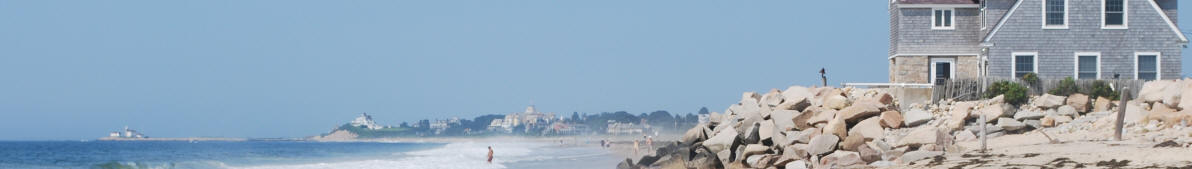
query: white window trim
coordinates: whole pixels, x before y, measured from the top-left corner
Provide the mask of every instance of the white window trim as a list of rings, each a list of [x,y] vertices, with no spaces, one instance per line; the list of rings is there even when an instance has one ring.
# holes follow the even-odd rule
[[[955,30],[957,23],[955,22],[957,14],[955,8],[932,8],[931,12],[931,29],[934,30]],[[950,20],[951,25],[937,27],[936,24],[936,20],[935,18],[937,17],[935,13],[936,10],[944,10],[951,11],[951,15]]]
[[[937,68],[935,63],[944,62],[949,63],[949,70],[953,72],[949,72],[949,79],[955,79],[956,73],[957,72],[956,67],[956,59],[954,58],[931,58],[929,59],[930,63],[930,69],[929,82],[933,84],[935,83],[936,79]]]
[[[1010,77],[1017,78],[1016,73],[1017,72],[1016,67],[1016,57],[1020,55],[1032,55],[1033,57],[1032,62],[1033,60],[1033,64],[1032,66],[1033,70],[1031,72],[1038,74],[1038,67],[1039,57],[1038,52],[1012,52],[1010,58],[1011,62],[1010,67],[1011,65]]]
[[[1115,26],[1106,25],[1105,21],[1106,13],[1105,8],[1106,4],[1106,0],[1101,0],[1100,14],[1101,18],[1100,23],[1101,21],[1101,28],[1104,29],[1128,29],[1129,21],[1129,0],[1123,0],[1123,24],[1120,26],[1113,25]]]
[[[1079,60],[1080,56],[1095,56],[1096,58],[1096,74],[1095,79],[1101,79],[1101,53],[1099,52],[1076,52],[1074,55],[1074,71],[1073,78],[1075,79],[1079,79],[1080,70],[1079,67]]]
[[[1161,52],[1135,52],[1134,59],[1132,66],[1134,67],[1134,70],[1133,75],[1135,80],[1139,79],[1138,74],[1139,76],[1139,71],[1140,71],[1138,66],[1139,56],[1144,55],[1152,55],[1156,56],[1155,62],[1156,66],[1156,75],[1155,80],[1159,80],[1162,79],[1162,68],[1161,64],[1162,62],[1161,58],[1162,58]]]
[[[1042,29],[1068,29],[1069,17],[1069,13],[1070,7],[1069,0],[1064,0],[1064,17],[1062,25],[1048,25],[1047,22],[1047,4],[1048,6],[1047,0],[1042,0],[1041,2],[1042,10],[1041,8],[1042,14],[1042,19],[1041,21],[1042,25]]]

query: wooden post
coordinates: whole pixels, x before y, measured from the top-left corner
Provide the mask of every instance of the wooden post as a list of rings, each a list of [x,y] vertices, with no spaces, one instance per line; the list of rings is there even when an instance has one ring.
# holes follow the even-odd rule
[[[987,131],[986,122],[987,122],[985,114],[981,114],[980,117],[979,125],[981,134],[980,136],[981,140],[980,139],[981,147],[980,152],[984,154],[987,148]]]
[[[1127,106],[1126,101],[1130,98],[1129,96],[1128,87],[1123,87],[1120,96],[1119,109],[1116,120],[1114,137],[1116,141],[1122,141],[1122,136],[1124,124],[1124,119],[1126,111]]]

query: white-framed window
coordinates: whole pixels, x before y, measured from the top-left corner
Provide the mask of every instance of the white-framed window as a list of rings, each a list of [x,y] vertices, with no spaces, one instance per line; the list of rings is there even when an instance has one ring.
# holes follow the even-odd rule
[[[954,8],[932,8],[932,29],[943,30],[950,30],[955,29],[954,24],[955,20],[954,16],[955,12]]]
[[[1135,62],[1134,66],[1135,70],[1135,79],[1150,80],[1155,80],[1161,78],[1161,64],[1161,53],[1157,52],[1135,52]]]
[[[1068,0],[1043,0],[1043,4],[1042,11],[1044,15],[1042,19],[1044,29],[1068,29]]]
[[[1127,0],[1102,0],[1102,11],[1101,15],[1102,19],[1102,29],[1128,29],[1128,13],[1129,9]]]
[[[1100,79],[1100,52],[1077,52],[1074,56],[1074,77],[1077,79]]]
[[[1013,52],[1011,56],[1011,68],[1012,76],[1016,78],[1020,78],[1024,75],[1028,73],[1037,73],[1038,59],[1037,60],[1038,52]]]

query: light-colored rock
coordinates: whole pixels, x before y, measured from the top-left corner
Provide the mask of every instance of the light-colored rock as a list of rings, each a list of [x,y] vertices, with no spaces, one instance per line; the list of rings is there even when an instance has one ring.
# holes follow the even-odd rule
[[[865,140],[864,136],[858,135],[850,135],[840,142],[838,146],[838,149],[848,151],[856,151],[856,148],[860,146],[864,146],[865,142]]]
[[[811,92],[808,88],[800,86],[791,86],[781,92],[781,94],[786,102],[793,101],[810,99],[814,97],[814,93]]]
[[[802,143],[807,144],[805,143],[810,143],[811,139],[823,133],[820,130],[816,128],[809,128],[808,130],[804,130],[800,131],[795,135],[795,139],[794,139],[796,143]]]
[[[791,162],[794,160],[799,160],[804,159],[805,156],[807,156],[806,151],[800,149],[796,149],[796,146],[788,146],[784,148],[783,149],[780,159],[776,163],[776,165],[783,165],[787,163]],[[804,149],[807,146],[803,146]]]
[[[1015,120],[1030,120],[1039,119],[1044,117],[1044,113],[1040,112],[1030,111],[1020,111],[1013,116]]]
[[[937,128],[928,126],[913,129],[905,136],[899,139],[895,147],[899,147],[915,145],[932,144],[936,143],[938,140],[939,132]]]
[[[1109,99],[1104,97],[1099,97],[1095,100],[1094,104],[1094,108],[1093,112],[1104,112],[1109,111],[1112,105],[1112,100]]]
[[[837,151],[825,156],[821,160],[820,165],[821,167],[836,168],[841,168],[847,166],[861,164],[866,164],[861,158],[857,152],[847,151]]]
[[[1025,120],[1021,122],[1027,125],[1033,128],[1043,128],[1042,124],[1040,120]]]
[[[1054,116],[1055,124],[1057,125],[1064,124],[1069,122],[1073,120],[1073,118],[1072,117],[1064,116],[1056,116],[1055,118]]]
[[[797,112],[800,112],[804,110],[811,105],[811,102],[806,98],[801,98],[798,100],[784,100],[783,103],[782,103],[775,107],[775,109],[782,110],[793,110]]]
[[[903,122],[903,118],[901,113],[897,111],[886,111],[881,113],[880,118],[881,119],[880,123],[882,127],[889,128],[899,128],[901,127]]]
[[[772,107],[777,106],[782,103],[784,98],[781,94],[781,91],[780,91],[776,89],[771,89],[769,92],[763,95],[762,96],[759,101],[761,106],[767,106]]]
[[[688,143],[692,143],[700,141],[705,140],[707,139],[707,135],[703,132],[707,130],[705,129],[706,124],[697,124],[696,126],[690,129],[686,132],[681,140],[684,142]]]
[[[829,109],[825,109],[820,112],[816,114],[814,116],[807,120],[807,123],[812,125],[820,123],[825,123],[829,122],[834,119],[838,111]]]
[[[784,167],[786,168],[784,169],[808,169],[808,167],[806,162],[801,160],[797,160],[786,164]]]
[[[950,115],[947,120],[946,123],[948,129],[953,130],[962,129],[964,126],[967,119],[969,118],[972,111],[970,110],[978,104],[977,102],[969,102],[957,102],[952,105],[952,109],[949,110],[948,114]]]
[[[848,122],[856,122],[864,119],[870,117],[878,115],[881,111],[880,108],[884,106],[882,106],[875,102],[859,102],[840,110],[837,114],[838,118],[840,118]]]
[[[977,139],[977,136],[973,133],[967,130],[959,130],[961,131],[957,131],[955,135],[955,140],[959,142],[969,141],[973,141]]]
[[[919,150],[921,151],[915,151],[907,152],[901,156],[898,160],[903,164],[909,164],[909,163],[934,157],[943,155],[943,151],[925,151]]]
[[[931,113],[923,110],[914,109],[903,113],[905,127],[906,126],[911,127],[919,125],[927,122],[933,119],[934,117]]]
[[[817,136],[816,136],[810,141],[809,146],[808,153],[812,155],[821,155],[829,153],[835,150],[838,142],[840,141],[839,137],[829,134],[822,134]]]
[[[794,116],[792,120],[794,124],[796,130],[804,130],[812,127],[811,121],[810,119],[814,118],[819,112],[817,108],[809,108]]]
[[[1031,101],[1031,105],[1035,107],[1044,108],[1046,109],[1060,107],[1058,106],[1064,105],[1065,101],[1065,97],[1063,96],[1059,96],[1048,94],[1044,94],[1044,95],[1036,97]]]
[[[1182,109],[1185,110],[1192,110],[1192,80],[1186,79],[1181,82],[1183,82],[1182,87],[1184,89],[1189,89],[1187,90],[1181,90],[1181,95],[1178,106]]]
[[[1149,107],[1147,103],[1144,103],[1136,101],[1128,101],[1125,107],[1126,110],[1125,115],[1125,119],[1124,117],[1125,122],[1142,122],[1143,117],[1144,117],[1151,112],[1146,110],[1146,107]]]
[[[1026,127],[1026,124],[1023,123],[1015,120],[1011,118],[999,118],[997,122],[997,126],[1005,130],[1012,131],[1022,129]]]
[[[1153,112],[1145,116],[1141,121],[1145,121],[1149,122],[1151,121],[1162,122],[1162,126],[1165,128],[1181,125],[1181,123],[1192,123],[1192,110],[1187,110],[1177,112],[1171,112],[1167,111],[1161,112]]]
[[[870,118],[863,120],[859,122],[851,128],[848,132],[848,136],[856,135],[860,135],[870,140],[874,140],[883,138],[885,134],[883,129],[880,124],[881,118],[879,117],[870,117]]]
[[[1040,120],[1041,126],[1046,127],[1053,127],[1057,125],[1053,116],[1048,116],[1041,119]]]
[[[1175,112],[1179,111],[1175,109],[1164,104],[1152,104],[1152,106],[1150,110],[1151,113],[1163,113]]]
[[[1153,80],[1145,83],[1137,95],[1139,99],[1149,103],[1159,102],[1167,105],[1170,107],[1178,107],[1178,105],[1181,100],[1180,95],[1182,92],[1182,88],[1184,85],[1171,80]]]
[[[745,146],[744,150],[742,152],[742,156],[743,156],[747,157],[752,155],[765,154],[767,150],[768,151],[770,147],[760,144],[750,144]]]
[[[794,120],[795,116],[799,115],[801,113],[793,110],[774,110],[771,114],[771,119],[774,124],[775,128],[781,131],[792,130],[790,129],[795,129],[795,125]]]
[[[706,147],[713,152],[720,152],[729,149],[732,144],[737,141],[737,137],[738,133],[735,129],[731,129],[731,126],[729,128],[721,131],[702,143]]]
[[[1066,105],[1070,106],[1079,112],[1087,112],[1091,106],[1089,104],[1089,96],[1084,94],[1076,93],[1069,96],[1068,97],[1066,101]]]
[[[824,96],[823,101],[823,107],[825,108],[839,110],[847,107],[852,103],[847,99],[849,98],[839,95],[827,95],[829,96]]]
[[[759,136],[759,141],[771,140],[771,142],[774,136],[776,131],[774,122],[771,120],[763,120],[759,125],[758,132],[757,132]]]
[[[846,135],[847,137],[847,123],[842,119],[835,119],[831,121],[827,123],[828,124],[823,127],[823,132],[824,134],[828,134],[835,135],[841,138],[845,138]]]
[[[1012,107],[1007,104],[992,104],[994,105],[989,105],[981,107],[974,115],[978,116],[973,118],[980,118],[981,115],[984,115],[986,119],[986,123],[994,122],[1000,117],[1010,117],[1011,115],[1006,112],[1011,111],[1007,108]]]
[[[1080,111],[1072,106],[1065,105],[1060,107],[1056,109],[1056,114],[1072,117],[1077,116],[1079,112]]]
[[[765,167],[766,164],[761,164],[765,162],[764,158],[766,157],[763,155],[752,155],[750,156],[746,156],[745,161],[744,161],[747,166],[747,167],[756,168],[760,168]]]

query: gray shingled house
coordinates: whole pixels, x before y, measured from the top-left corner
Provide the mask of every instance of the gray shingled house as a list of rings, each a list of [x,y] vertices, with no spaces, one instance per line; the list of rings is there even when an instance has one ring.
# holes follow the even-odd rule
[[[889,58],[891,83],[933,83],[946,79],[992,77],[1019,77],[1027,73],[1036,73],[1042,78],[1112,79],[1116,73],[1122,79],[1176,79],[1181,77],[1181,51],[1189,41],[1177,28],[1177,0],[891,0],[889,5],[890,19],[890,39]]]

